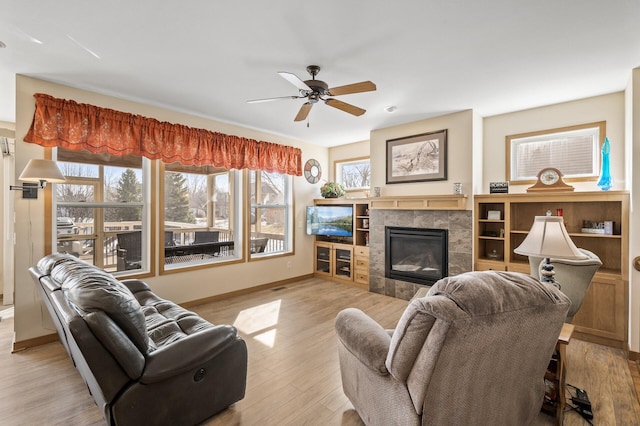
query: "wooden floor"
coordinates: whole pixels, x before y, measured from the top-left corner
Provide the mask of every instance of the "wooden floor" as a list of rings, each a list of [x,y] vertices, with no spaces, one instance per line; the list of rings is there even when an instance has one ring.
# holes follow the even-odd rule
[[[333,323],[337,312],[346,307],[359,307],[387,328],[393,328],[408,302],[362,291],[355,288],[320,280],[312,279],[277,289],[267,290],[191,308],[213,323],[235,324],[248,344],[249,360],[246,397],[231,408],[207,421],[207,425],[362,425],[361,421],[342,392]],[[60,343],[53,343],[11,354],[13,318],[3,318],[0,323],[0,425],[104,425],[102,416]],[[640,409],[628,363],[621,351],[573,339],[567,349],[568,367],[567,382],[587,390],[593,405],[594,425],[640,425]],[[589,424],[574,412],[566,412],[565,425],[584,425]],[[535,425],[554,425],[553,418],[541,413]]]

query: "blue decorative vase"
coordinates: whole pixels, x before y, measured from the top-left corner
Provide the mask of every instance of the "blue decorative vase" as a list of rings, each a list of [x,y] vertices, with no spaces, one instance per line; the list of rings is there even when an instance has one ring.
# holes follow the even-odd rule
[[[604,191],[611,189],[613,183],[613,179],[610,172],[610,143],[608,137],[606,137],[602,147],[601,152],[602,156],[601,161],[601,171],[599,181],[598,179],[597,185]]]

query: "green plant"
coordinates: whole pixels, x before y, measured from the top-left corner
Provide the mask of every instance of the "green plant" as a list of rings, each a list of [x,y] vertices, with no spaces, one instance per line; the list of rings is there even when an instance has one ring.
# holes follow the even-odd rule
[[[345,194],[345,190],[343,185],[339,183],[335,182],[326,182],[320,189],[322,197],[327,198],[335,198],[343,196]]]

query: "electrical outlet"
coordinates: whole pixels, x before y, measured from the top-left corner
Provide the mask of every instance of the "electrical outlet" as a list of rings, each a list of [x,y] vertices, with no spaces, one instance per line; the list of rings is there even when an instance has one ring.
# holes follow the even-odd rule
[[[290,269],[292,268],[292,261],[288,261],[287,264],[287,268]]]

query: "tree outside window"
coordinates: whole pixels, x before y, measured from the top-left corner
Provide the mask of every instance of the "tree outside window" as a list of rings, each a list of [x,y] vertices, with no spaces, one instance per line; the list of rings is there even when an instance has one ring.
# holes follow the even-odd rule
[[[163,212],[164,234],[164,258],[163,267],[164,271],[207,264],[219,263],[240,258],[242,253],[241,228],[234,225],[240,222],[234,218],[241,209],[237,208],[238,198],[235,194],[236,182],[240,179],[239,172],[211,166],[187,166],[177,163],[165,164],[163,184],[164,199]]]
[[[370,161],[369,157],[358,158],[336,161],[335,162],[335,180],[343,185],[347,191],[364,190],[369,189],[370,185],[371,172],[370,167]]]

